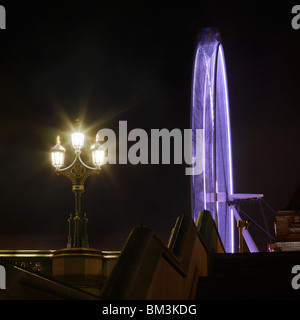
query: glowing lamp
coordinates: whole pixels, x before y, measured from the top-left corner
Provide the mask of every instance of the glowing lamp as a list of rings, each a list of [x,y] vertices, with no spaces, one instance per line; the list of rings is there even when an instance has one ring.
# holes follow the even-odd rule
[[[98,168],[100,168],[100,167],[104,162],[105,155],[105,151],[101,145],[97,140],[91,147],[92,157],[93,164]]]
[[[76,132],[71,135],[72,139],[72,146],[77,150],[75,151],[80,151],[81,147],[82,148],[84,144],[84,134],[80,132]]]
[[[61,137],[57,136],[57,143],[52,149],[51,147],[51,152],[52,164],[56,169],[60,169],[64,164],[65,153],[65,149],[60,143],[60,138]]]

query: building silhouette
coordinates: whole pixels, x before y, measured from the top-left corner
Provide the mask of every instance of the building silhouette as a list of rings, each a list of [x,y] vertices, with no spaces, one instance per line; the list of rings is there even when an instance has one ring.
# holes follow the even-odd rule
[[[278,246],[278,241],[287,243],[291,239],[300,241],[300,230],[296,228],[300,215],[300,210],[288,210],[283,215],[279,212],[275,220],[277,230],[281,230],[282,217],[290,217],[282,221],[293,231],[283,239],[281,233],[277,234],[275,243],[269,245],[272,251],[256,253],[226,253],[214,221],[209,211],[200,211],[198,218],[195,223],[191,217],[185,215],[178,217],[170,235],[169,241],[166,246],[151,228],[143,226],[133,229],[121,251],[102,251],[86,248],[67,248],[59,250],[0,250],[0,264],[4,266],[6,271],[6,290],[0,290],[0,300],[49,300],[60,299],[83,300],[128,300],[135,299],[142,300],[149,299],[160,300],[251,299],[300,299],[300,293],[292,287],[291,282],[294,276],[290,270],[300,262],[300,252],[297,246]]]

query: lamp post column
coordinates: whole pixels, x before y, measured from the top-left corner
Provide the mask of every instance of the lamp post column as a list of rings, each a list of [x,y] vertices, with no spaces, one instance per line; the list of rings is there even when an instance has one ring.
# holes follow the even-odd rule
[[[70,216],[68,220],[69,224],[69,229],[68,240],[67,247],[70,248],[74,247],[74,225],[73,227],[74,220],[72,216],[72,214],[70,214]]]
[[[80,216],[79,218],[77,211],[76,214],[74,218],[74,247],[76,248],[80,248],[81,246],[81,221]]]
[[[73,186],[73,191],[75,195],[75,212],[80,218],[81,220],[81,195],[84,190],[82,187],[83,186]]]
[[[78,248],[81,247],[82,247],[81,241],[82,237],[82,232],[81,213],[81,197],[82,189],[81,191],[78,187],[80,186],[73,186],[73,190],[75,197],[75,208],[74,227],[74,247]]]
[[[89,246],[88,242],[87,229],[87,225],[88,219],[86,215],[86,213],[85,213],[83,218],[82,219],[82,240],[81,238],[82,243],[82,247],[88,248]]]

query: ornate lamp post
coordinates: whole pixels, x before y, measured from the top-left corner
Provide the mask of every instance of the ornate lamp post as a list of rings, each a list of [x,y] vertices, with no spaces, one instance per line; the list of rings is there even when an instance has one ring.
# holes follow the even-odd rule
[[[68,220],[69,224],[69,231],[67,247],[70,248],[89,248],[87,237],[87,218],[85,213],[82,218],[81,205],[81,195],[84,191],[84,183],[90,175],[100,172],[100,168],[103,163],[105,153],[100,144],[97,140],[91,147],[92,160],[95,167],[91,167],[85,164],[80,157],[81,151],[84,145],[84,134],[80,132],[79,128],[76,129],[78,130],[71,135],[72,143],[75,153],[75,158],[72,164],[67,167],[63,168],[66,150],[61,144],[59,135],[57,138],[57,143],[51,150],[51,154],[52,164],[55,168],[57,175],[64,175],[72,182],[72,190],[75,195],[75,214],[74,219],[71,214]]]

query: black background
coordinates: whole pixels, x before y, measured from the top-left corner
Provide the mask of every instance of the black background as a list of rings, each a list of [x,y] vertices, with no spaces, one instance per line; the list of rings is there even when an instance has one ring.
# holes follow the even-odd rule
[[[110,128],[118,132],[119,120],[128,120],[128,129],[143,128],[149,133],[152,128],[182,129],[189,128],[192,71],[196,36],[200,28],[210,26],[218,27],[222,37],[227,69],[232,130],[234,189],[236,193],[263,193],[267,202],[276,210],[284,210],[299,184],[299,118],[300,31],[291,27],[293,1],[234,2],[224,1],[145,2],[120,2],[88,1],[71,3],[66,1],[37,2],[29,1],[2,1],[7,13],[7,30],[0,30],[0,162],[1,168],[0,249],[58,249],[67,246],[67,218],[74,209],[74,199],[69,181],[63,177],[57,177],[51,165],[49,151],[59,133],[68,155],[66,162],[71,161],[73,156],[69,134],[76,117],[80,117],[87,136],[87,147],[100,128]],[[86,183],[86,192],[83,197],[83,209],[89,217],[89,241],[91,247],[104,250],[121,249],[131,229],[141,224],[152,227],[166,242],[177,217],[182,214],[190,214],[190,179],[185,174],[185,165],[106,165],[99,176],[91,176]],[[267,249],[267,237],[254,225],[249,229],[262,251]],[[250,210],[258,222],[263,224],[263,220],[258,208]],[[268,210],[268,226],[273,229],[273,216]],[[83,158],[90,164],[88,148],[83,151]]]

